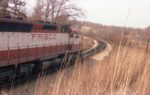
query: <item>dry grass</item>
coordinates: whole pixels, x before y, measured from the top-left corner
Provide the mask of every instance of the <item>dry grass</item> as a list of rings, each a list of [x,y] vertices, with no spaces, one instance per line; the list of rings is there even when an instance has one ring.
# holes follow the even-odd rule
[[[28,83],[25,85],[21,87],[11,89],[8,93],[10,95],[150,95],[150,52],[146,52],[144,47],[142,48],[133,43],[132,45],[128,46],[128,43],[126,46],[112,45],[113,49],[113,50],[109,56],[102,61],[100,62],[89,58],[84,60],[84,64],[80,64],[80,61],[78,60],[77,64],[73,67],[60,71],[59,71],[55,74],[49,76],[45,76],[32,83]]]

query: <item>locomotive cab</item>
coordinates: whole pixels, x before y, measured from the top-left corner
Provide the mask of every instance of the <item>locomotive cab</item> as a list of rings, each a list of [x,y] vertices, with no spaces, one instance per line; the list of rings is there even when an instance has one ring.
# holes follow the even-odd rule
[[[79,50],[79,43],[80,37],[78,32],[77,29],[76,30],[73,26],[72,28],[71,25],[62,25],[61,30],[63,32],[68,32],[69,34],[69,41],[68,45],[69,43],[68,47],[70,51],[75,52],[78,50]]]

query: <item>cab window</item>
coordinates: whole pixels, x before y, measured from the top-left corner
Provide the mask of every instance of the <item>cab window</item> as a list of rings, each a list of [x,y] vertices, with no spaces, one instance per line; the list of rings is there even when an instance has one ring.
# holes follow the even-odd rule
[[[57,30],[57,26],[55,25],[44,25],[43,29],[46,30]]]
[[[7,32],[31,32],[32,26],[32,24],[21,23],[13,22],[0,22],[0,31]]]
[[[61,31],[64,32],[69,32],[69,26],[67,25],[62,25],[61,27]]]

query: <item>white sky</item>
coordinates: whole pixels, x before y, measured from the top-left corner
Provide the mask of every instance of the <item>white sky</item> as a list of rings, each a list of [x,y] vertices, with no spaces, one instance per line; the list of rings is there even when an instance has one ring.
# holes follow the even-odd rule
[[[102,24],[111,25],[123,26],[136,27],[144,28],[148,26],[150,26],[150,0],[80,0],[79,3],[79,4],[86,12],[87,18],[82,19],[85,20],[87,20],[97,22]],[[126,24],[125,25],[126,19],[128,12],[129,12],[128,20]]]
[[[77,4],[85,11],[86,17],[87,18],[82,18],[82,20],[91,21],[103,24],[110,25],[124,26],[135,27],[146,28],[144,27],[150,26],[150,0],[79,0]],[[126,19],[128,12],[129,12],[128,20],[126,24],[125,25]],[[30,6],[34,3],[33,2],[29,4],[31,5]],[[33,0],[29,1],[30,2]]]

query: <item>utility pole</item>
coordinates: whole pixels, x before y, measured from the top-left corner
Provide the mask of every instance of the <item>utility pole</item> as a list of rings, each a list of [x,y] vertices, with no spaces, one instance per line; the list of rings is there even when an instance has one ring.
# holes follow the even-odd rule
[[[150,38],[148,38],[147,47],[146,49],[148,53],[149,52],[150,40]]]
[[[8,7],[8,4],[10,0],[0,0],[0,7]]]

